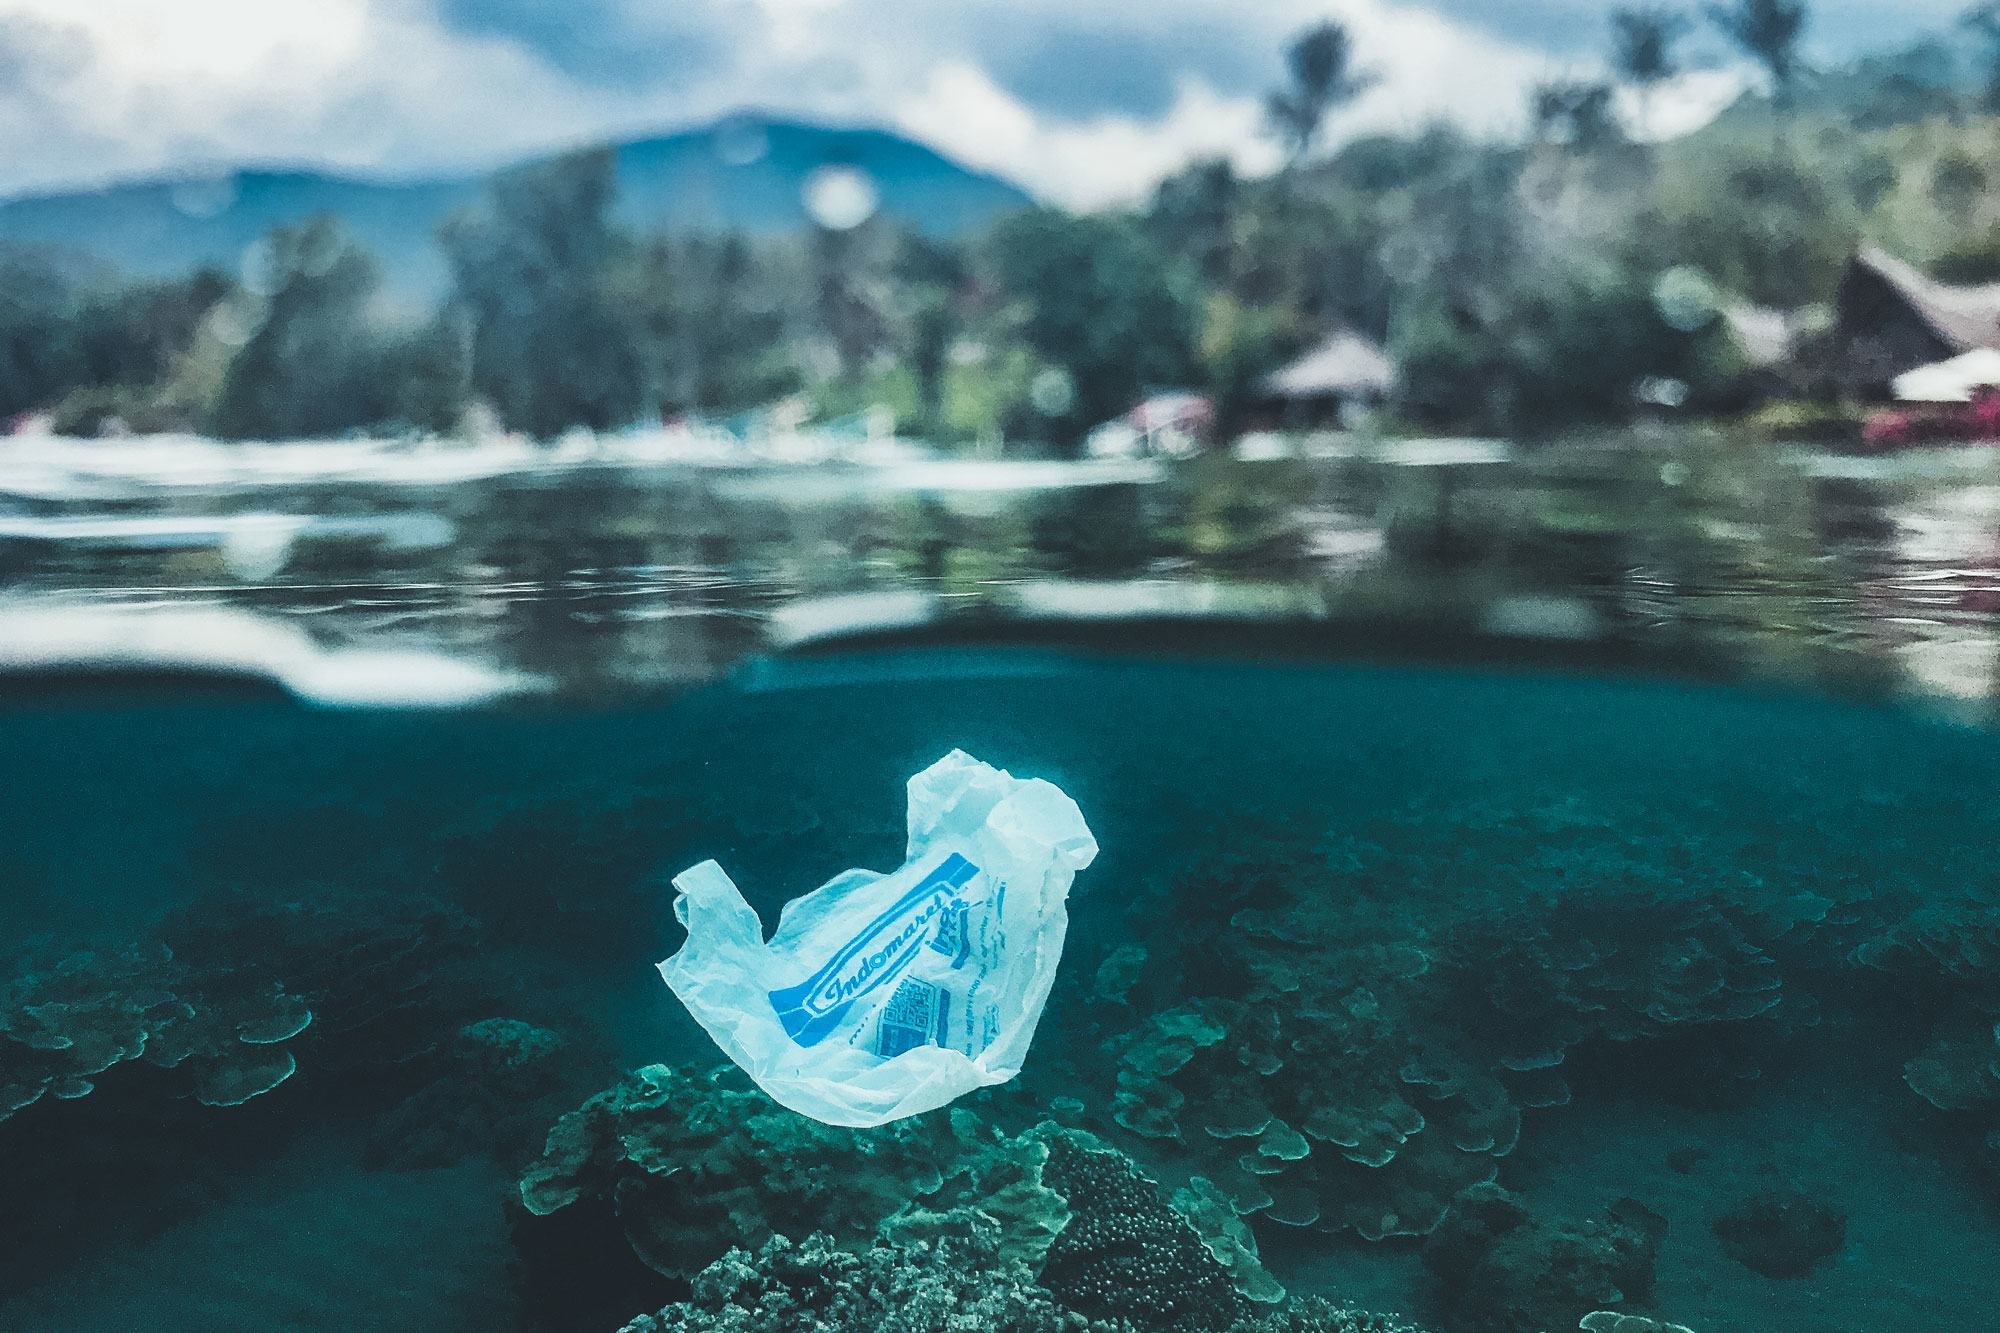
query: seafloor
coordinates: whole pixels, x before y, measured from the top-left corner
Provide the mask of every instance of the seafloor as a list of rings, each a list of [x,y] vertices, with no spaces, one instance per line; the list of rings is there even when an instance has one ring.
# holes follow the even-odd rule
[[[0,710],[0,937],[9,944],[0,1001],[0,1328],[13,1329],[1183,1329],[1810,1333],[1990,1327],[2000,1300],[2000,1045],[1999,737],[1864,705],[1693,685],[1379,668],[1245,667],[983,654],[839,659],[753,669],[726,685],[647,711],[354,714],[216,697],[50,697]],[[900,862],[904,778],[954,746],[1072,793],[1104,848],[1075,886],[1064,969],[1023,1077],[940,1112],[873,1131],[832,1130],[775,1107],[719,1058],[651,969],[678,944],[667,877],[716,856],[766,913],[845,867]]]

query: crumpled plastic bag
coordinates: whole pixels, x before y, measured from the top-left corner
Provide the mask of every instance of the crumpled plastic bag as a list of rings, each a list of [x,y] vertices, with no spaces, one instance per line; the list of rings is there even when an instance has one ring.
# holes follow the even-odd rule
[[[668,985],[724,1051],[780,1104],[828,1124],[865,1128],[938,1108],[977,1087],[1005,1082],[1019,1073],[1053,982],[1067,930],[1066,897],[1075,873],[1089,865],[1099,849],[1074,801],[1049,781],[1020,780],[956,750],[908,780],[908,853],[903,868],[886,875],[851,869],[785,906],[768,946],[758,916],[716,861],[703,862],[676,876],[676,914],[689,933],[684,948],[658,966]]]

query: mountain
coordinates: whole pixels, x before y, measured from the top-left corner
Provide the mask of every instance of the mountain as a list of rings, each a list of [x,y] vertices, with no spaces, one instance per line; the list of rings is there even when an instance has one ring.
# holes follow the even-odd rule
[[[99,188],[0,200],[0,240],[54,247],[104,260],[131,274],[165,274],[208,263],[234,272],[247,248],[274,225],[332,213],[381,261],[390,291],[412,300],[431,298],[444,286],[445,267],[434,236],[447,216],[480,200],[488,174],[405,180],[370,179],[305,169],[246,169],[232,172],[118,183]],[[809,220],[803,196],[808,179],[822,167],[848,167],[874,186],[882,213],[936,236],[963,236],[1032,201],[1020,188],[998,177],[972,170],[913,140],[875,129],[834,128],[752,116],[733,116],[712,125],[616,145],[619,220],[640,229],[737,229],[765,233],[805,228]]]

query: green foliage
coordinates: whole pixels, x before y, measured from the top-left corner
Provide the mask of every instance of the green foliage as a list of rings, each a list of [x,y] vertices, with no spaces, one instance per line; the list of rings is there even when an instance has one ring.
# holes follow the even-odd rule
[[[366,316],[379,278],[373,261],[351,244],[331,219],[318,218],[295,227],[278,227],[267,238],[258,285],[263,291],[254,328],[229,366],[207,427],[223,438],[289,438],[329,434],[386,419],[386,348],[376,339]]]
[[[1983,106],[1990,111],[2000,111],[2000,0],[1983,0],[1966,11],[1961,20],[1962,26],[1970,32],[1984,49],[1987,65],[1982,97]]]
[[[1205,311],[1200,346],[1207,389],[1214,401],[1218,432],[1226,437],[1240,427],[1261,379],[1299,349],[1301,338],[1283,311],[1264,307],[1248,307],[1226,292],[1212,296]]]
[[[1611,14],[1612,83],[1570,79],[1536,89],[1529,144],[1477,142],[1446,126],[1363,136],[1314,161],[1328,117],[1371,83],[1348,29],[1330,21],[1298,36],[1268,110],[1292,165],[1273,179],[1246,177],[1218,157],[1169,176],[1140,213],[1075,216],[1044,208],[1014,216],[970,248],[907,235],[881,220],[786,238],[626,232],[612,223],[613,159],[586,152],[497,178],[484,205],[452,221],[440,237],[455,281],[446,308],[412,321],[379,306],[371,261],[323,223],[279,230],[249,291],[214,273],[126,283],[25,251],[0,252],[0,415],[56,406],[64,430],[207,428],[230,435],[274,437],[379,428],[448,431],[481,399],[509,426],[537,436],[665,418],[730,415],[802,392],[823,420],[886,406],[904,430],[932,440],[1074,444],[1154,389],[1198,388],[1212,395],[1223,432],[1240,427],[1265,375],[1328,333],[1345,328],[1387,346],[1404,365],[1396,412],[1428,426],[1547,430],[1633,411],[1633,386],[1654,377],[1684,381],[1692,410],[1739,403],[1754,390],[1724,335],[1666,329],[1651,300],[1657,281],[1675,272],[1732,301],[1792,311],[1827,300],[1856,245],[1872,239],[1949,281],[2000,280],[2000,191],[1985,164],[2000,154],[2000,122],[1968,118],[1959,51],[1938,38],[1803,76],[1803,0],[1731,0],[1709,14],[1771,73],[1774,97],[1746,96],[1703,131],[1639,148],[1625,138],[1615,91],[1641,104],[1679,71],[1685,14],[1644,0]],[[2000,10],[1984,5],[1964,26],[2000,62]],[[1786,111],[1783,134],[1771,133],[1772,100]]]
[[[999,284],[1016,306],[1021,336],[1037,355],[1068,377],[1067,403],[1052,394],[1042,404],[1048,435],[1060,442],[1074,442],[1090,427],[1128,410],[1148,387],[1185,383],[1194,370],[1195,317],[1189,285],[1170,261],[1133,221],[1104,215],[1075,216],[1040,208],[1000,223],[989,242],[989,259]]]
[[[608,149],[574,154],[496,177],[485,208],[448,223],[441,238],[453,273],[453,304],[471,331],[471,380],[509,425],[539,437],[550,437],[572,427],[604,428],[626,423],[642,413],[646,385],[629,302],[617,300],[606,276],[630,244],[609,219],[616,165]]]
[[[55,404],[77,390],[123,386],[129,399],[166,377],[192,341],[205,315],[230,288],[226,279],[206,269],[183,277],[124,283],[34,250],[0,247],[0,417]]]
[[[779,282],[769,262],[741,235],[657,236],[619,251],[604,279],[607,301],[628,312],[648,405],[665,416],[731,412],[752,407],[795,390],[798,374],[787,349],[786,322]]]
[[[1717,284],[1757,304],[1788,309],[1827,297],[1862,233],[1862,214],[1856,198],[1824,161],[1810,161],[1764,139],[1716,136],[1696,149],[1691,144],[1663,159],[1654,220],[1646,241],[1665,262],[1698,266]]]
[[[71,387],[77,379],[75,362],[66,340],[50,338],[50,330],[68,322],[75,308],[76,296],[72,282],[49,260],[41,255],[10,250],[0,254],[0,416],[9,416],[45,404]]]

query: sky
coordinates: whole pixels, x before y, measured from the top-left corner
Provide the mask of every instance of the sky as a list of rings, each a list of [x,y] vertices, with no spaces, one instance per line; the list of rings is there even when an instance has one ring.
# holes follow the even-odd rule
[[[397,176],[487,167],[562,145],[676,129],[746,107],[830,122],[880,125],[918,137],[970,165],[1008,175],[1045,199],[1084,208],[1140,199],[1161,176],[1198,155],[1228,154],[1247,170],[1269,169],[1276,153],[1262,129],[1262,94],[1279,80],[1287,37],[1323,17],[1346,21],[1375,85],[1332,125],[1333,139],[1447,118],[1490,134],[1518,129],[1527,91],[1537,80],[1601,73],[1610,0],[744,0],[0,0],[0,193],[261,162],[301,163]],[[1965,0],[1818,0],[1808,46],[1817,58],[1832,59],[1949,24]],[[1702,33],[1686,49],[1694,68],[1655,103],[1657,133],[1698,125],[1755,77],[1717,38]]]

